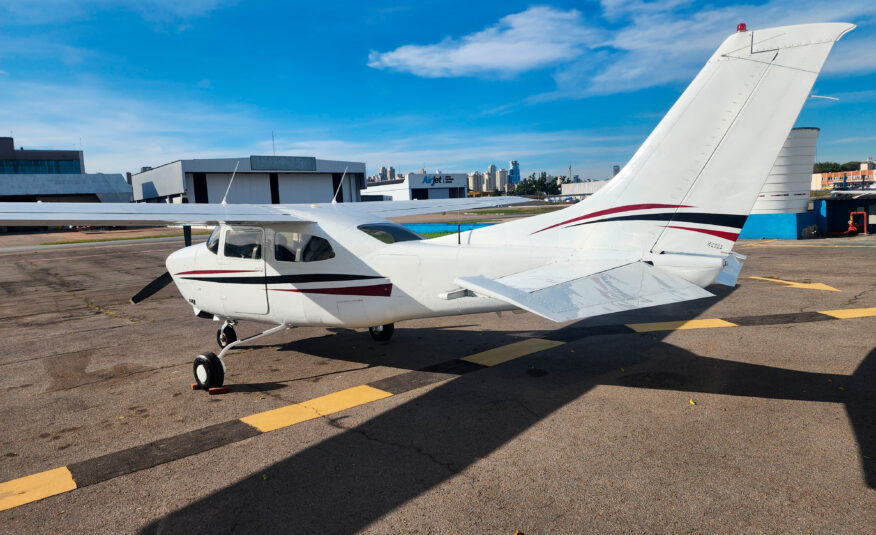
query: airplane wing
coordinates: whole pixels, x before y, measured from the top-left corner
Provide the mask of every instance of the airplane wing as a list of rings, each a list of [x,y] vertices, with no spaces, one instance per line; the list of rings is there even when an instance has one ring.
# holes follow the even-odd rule
[[[0,225],[11,226],[47,226],[75,224],[117,226],[200,224],[215,224],[222,222],[234,224],[276,222],[313,222],[290,214],[279,205],[205,204],[125,203],[0,203]]]
[[[187,204],[139,203],[0,203],[0,226],[47,226],[76,224],[118,226],[203,224],[208,225],[221,223],[240,224],[315,222],[319,212],[313,209],[335,210],[347,214],[375,215],[384,218],[501,206],[532,201],[522,197],[486,197],[482,198],[442,199],[411,201],[387,201],[331,204],[332,203],[275,205],[267,204]]]
[[[683,279],[665,272],[645,262],[638,261],[619,265],[606,259],[575,265],[571,263],[558,263],[495,279],[479,276],[457,278],[454,282],[464,288],[477,294],[501,300],[556,322],[559,322],[713,296],[711,293]]]
[[[483,208],[498,207],[529,202],[534,200],[521,197],[507,196],[500,197],[460,198],[402,201],[383,201],[335,204],[336,209],[341,209],[348,212],[375,215],[384,218],[388,218],[444,212],[451,212]]]

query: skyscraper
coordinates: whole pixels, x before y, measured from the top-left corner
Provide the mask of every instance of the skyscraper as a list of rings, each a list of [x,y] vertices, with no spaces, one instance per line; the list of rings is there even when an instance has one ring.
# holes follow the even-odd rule
[[[478,171],[474,171],[468,175],[469,191],[483,191],[483,175]]]
[[[483,191],[488,192],[496,190],[496,166],[492,164],[488,168],[484,175],[484,187]]]
[[[504,168],[498,170],[496,177],[496,183],[498,191],[505,192],[508,188],[509,185],[508,180],[508,172]]]
[[[385,166],[381,166],[379,170],[378,176],[380,181],[384,181],[387,180],[387,169]]]
[[[394,168],[395,167],[390,166],[388,170],[388,180],[395,180],[396,178],[396,172]]]
[[[508,176],[509,183],[511,186],[515,186],[520,183],[520,176],[519,165],[517,161],[510,161],[509,164],[510,170]]]

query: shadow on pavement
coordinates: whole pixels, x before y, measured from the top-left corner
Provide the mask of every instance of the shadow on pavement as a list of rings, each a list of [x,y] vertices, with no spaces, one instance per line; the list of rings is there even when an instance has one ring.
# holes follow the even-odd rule
[[[199,531],[208,525],[211,532],[259,533],[285,531],[332,533],[350,533],[361,529],[410,500],[453,477],[489,455],[555,411],[600,384],[794,400],[845,403],[863,456],[863,467],[869,486],[874,487],[875,401],[871,390],[876,378],[876,350],[872,351],[852,376],[830,376],[703,357],[659,340],[667,333],[646,335],[614,334],[593,329],[596,322],[585,320],[550,333],[550,338],[569,339],[596,333],[586,351],[571,359],[562,347],[534,354],[490,371],[482,371],[461,376],[359,425],[347,427],[342,416],[328,421],[344,431],[146,526],[141,533]],[[716,301],[690,302],[683,309],[677,305],[652,310],[647,321],[695,317]],[[420,331],[431,343],[440,344],[447,331]],[[601,324],[637,321],[637,314],[617,315]],[[402,354],[406,348],[397,346],[388,351]],[[261,474],[271,474],[266,481]]]

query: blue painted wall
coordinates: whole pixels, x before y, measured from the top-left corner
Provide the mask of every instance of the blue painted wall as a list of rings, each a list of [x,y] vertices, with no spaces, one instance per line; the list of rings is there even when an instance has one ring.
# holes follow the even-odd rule
[[[818,223],[817,211],[786,214],[753,214],[749,216],[739,236],[740,239],[762,239],[766,238],[775,239],[800,239],[803,229]]]

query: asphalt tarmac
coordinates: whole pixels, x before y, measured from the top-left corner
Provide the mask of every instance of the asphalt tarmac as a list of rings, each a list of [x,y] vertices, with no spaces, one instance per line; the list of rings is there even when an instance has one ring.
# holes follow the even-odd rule
[[[301,327],[255,341],[227,356],[229,394],[215,395],[191,390],[193,357],[215,349],[216,323],[197,318],[172,286],[137,306],[127,299],[164,269],[163,258],[181,244],[165,241],[0,253],[0,510],[2,533],[355,533],[876,533],[876,283],[872,277],[876,240],[865,238],[803,242],[741,242],[736,250],[749,256],[736,289],[711,287],[718,297],[559,325],[530,314],[483,314],[399,323],[392,341],[376,343],[363,331]],[[69,484],[45,499],[32,499],[33,487]],[[244,322],[237,331],[248,336],[262,327]],[[280,420],[278,429],[259,427]]]

